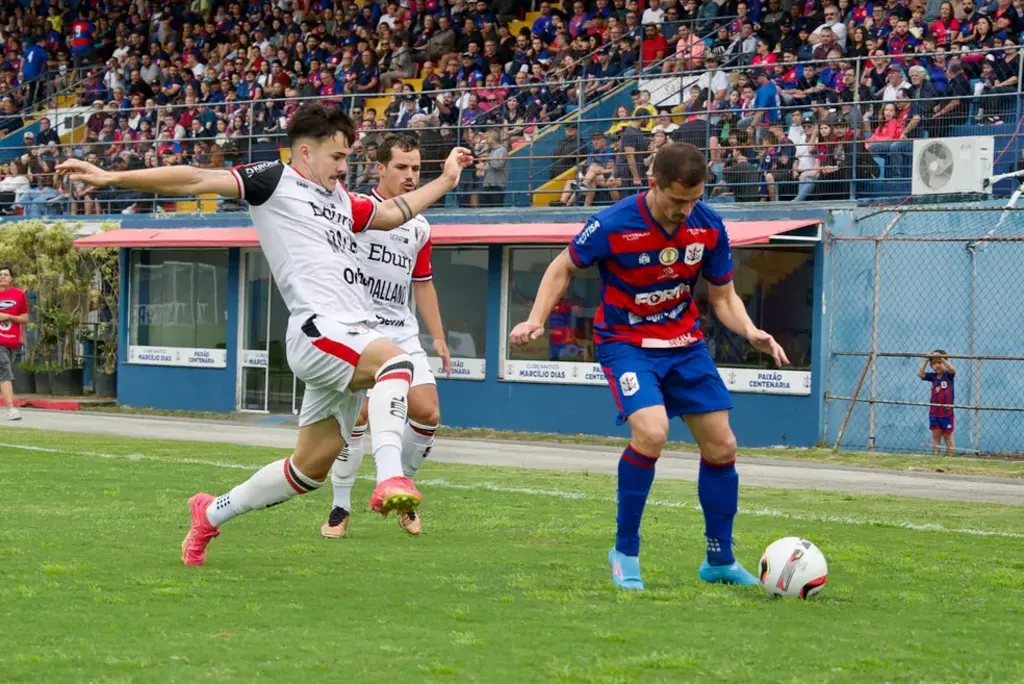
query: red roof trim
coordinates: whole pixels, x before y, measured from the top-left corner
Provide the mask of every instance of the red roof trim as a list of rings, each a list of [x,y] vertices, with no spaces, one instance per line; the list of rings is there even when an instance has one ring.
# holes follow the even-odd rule
[[[258,241],[254,228],[169,228],[165,229],[117,229],[81,238],[75,241],[75,246],[82,248],[115,247],[150,248],[197,248],[258,247]],[[437,245],[544,244],[567,244],[578,232],[583,224],[571,223],[537,223],[533,224],[457,225],[436,225],[432,227],[432,244]],[[736,245],[765,244],[773,236],[801,228],[818,225],[818,219],[770,221],[725,221],[731,244]]]

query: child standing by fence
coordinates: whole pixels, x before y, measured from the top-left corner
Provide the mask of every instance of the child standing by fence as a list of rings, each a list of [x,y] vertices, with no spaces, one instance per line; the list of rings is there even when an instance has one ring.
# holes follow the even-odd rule
[[[947,457],[954,454],[954,414],[953,410],[954,400],[954,378],[956,370],[952,363],[945,357],[946,352],[940,348],[924,359],[918,371],[918,376],[923,380],[931,383],[931,389],[929,413],[929,428],[932,436],[933,454],[937,456],[940,452],[940,441],[945,440]],[[932,370],[925,372],[929,364]]]

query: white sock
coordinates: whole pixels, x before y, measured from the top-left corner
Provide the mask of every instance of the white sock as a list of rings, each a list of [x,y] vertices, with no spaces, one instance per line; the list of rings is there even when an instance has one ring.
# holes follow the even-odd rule
[[[294,465],[290,457],[273,462],[262,468],[247,480],[214,500],[207,509],[207,516],[211,524],[217,527],[234,518],[250,511],[266,508],[283,502],[297,495],[316,490],[322,484],[302,474]]]
[[[411,358],[405,353],[391,359],[382,366],[376,376],[376,383],[373,387],[368,402],[368,420],[378,483],[393,477],[403,476],[402,461],[402,445],[407,419],[408,401],[407,397],[413,375],[413,364]]]
[[[423,425],[410,420],[407,426],[403,445],[402,458],[403,472],[407,478],[414,478],[428,456],[432,447],[437,425],[431,426]]]
[[[339,507],[352,512],[351,494],[363,457],[363,438],[367,428],[365,424],[354,428],[345,447],[339,455],[332,467],[331,474],[331,480],[333,491],[333,507]]]

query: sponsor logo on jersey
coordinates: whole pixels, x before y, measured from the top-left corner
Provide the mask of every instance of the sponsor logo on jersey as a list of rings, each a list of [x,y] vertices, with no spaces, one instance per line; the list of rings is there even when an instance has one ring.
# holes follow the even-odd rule
[[[5,310],[15,307],[18,301],[11,299],[0,300],[0,310]]]
[[[686,247],[684,261],[685,265],[696,265],[702,261],[704,253],[704,245],[699,243],[693,244]]]
[[[347,251],[352,254],[358,254],[358,246],[350,234],[342,230],[332,229],[327,229],[325,232],[326,239],[331,248],[334,253],[341,253]]]
[[[310,201],[308,203],[312,210],[314,217],[323,219],[342,226],[351,230],[353,226],[353,220],[351,216],[347,215],[338,209],[334,204],[318,203]]]
[[[642,252],[638,259],[639,265],[644,266],[649,265],[651,260],[648,254]]]
[[[670,301],[675,301],[690,293],[690,288],[686,283],[681,283],[672,288],[651,292],[638,293],[635,297],[635,304],[642,305],[655,306]]]
[[[678,261],[679,255],[678,250],[673,247],[667,247],[669,248],[662,249],[659,254],[659,260],[662,265],[666,266],[670,266],[674,264]]]
[[[402,319],[395,319],[387,318],[378,314],[376,315],[379,325],[387,327],[405,327],[406,321]]]
[[[634,232],[630,233],[621,234],[620,239],[629,242],[635,241],[644,237],[645,237],[646,233],[642,232]]]
[[[364,276],[365,286],[372,299],[378,303],[383,304],[392,303],[401,305],[405,305],[408,300],[408,289],[406,285],[401,284],[388,280],[377,278],[370,276]]]
[[[372,242],[369,246],[369,253],[367,258],[371,261],[387,265],[391,265],[403,270],[411,272],[413,264],[413,260],[410,256],[399,253],[389,249],[386,245]]]
[[[581,245],[585,244],[586,242],[600,226],[599,222],[596,218],[592,218],[585,226],[576,238],[576,244]]]
[[[247,178],[252,178],[261,173],[273,167],[280,165],[281,161],[267,161],[245,166],[243,168]]]

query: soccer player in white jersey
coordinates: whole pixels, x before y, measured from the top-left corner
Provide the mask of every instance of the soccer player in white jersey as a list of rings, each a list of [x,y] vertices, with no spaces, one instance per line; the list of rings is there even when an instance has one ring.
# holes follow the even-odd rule
[[[407,417],[407,395],[415,374],[411,357],[376,329],[377,321],[365,285],[355,234],[368,229],[391,230],[404,224],[455,188],[462,170],[473,162],[469,150],[455,147],[447,160],[441,177],[411,193],[379,203],[367,197],[349,194],[337,181],[345,176],[355,130],[352,120],[340,110],[312,103],[298,108],[286,128],[292,153],[289,166],[276,160],[233,169],[203,169],[184,165],[113,173],[75,159],[62,163],[57,171],[95,187],[114,186],[174,197],[211,193],[246,200],[262,248],[290,315],[285,346],[290,368],[306,385],[299,421],[300,428],[294,453],[257,471],[252,477],[218,498],[201,492],[190,499],[191,527],[181,547],[185,565],[203,565],[209,541],[220,534],[220,526],[238,515],[272,506],[321,487],[352,429],[368,388],[374,388],[368,411],[378,483],[369,502],[372,509],[386,515],[393,510],[408,510],[420,504],[421,495],[402,471],[401,452]]]
[[[408,396],[408,421],[403,441],[402,464],[405,476],[412,480],[429,454],[440,419],[438,394],[435,380],[418,336],[417,309],[422,317],[446,372],[450,360],[432,276],[430,224],[420,214],[391,232],[367,231],[357,235],[368,291],[374,303],[380,331],[390,338],[411,357],[414,367],[414,377]],[[367,402],[362,411],[351,435],[330,472],[334,496],[331,513],[320,531],[325,538],[345,537],[350,519],[352,489],[363,458],[363,440],[367,427]],[[385,137],[378,151],[379,186],[371,192],[375,199],[382,201],[413,191],[419,184],[421,157],[418,140],[406,134]],[[422,523],[415,510],[399,511],[398,522],[408,534],[419,535]]]

